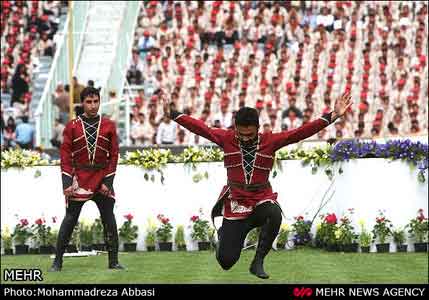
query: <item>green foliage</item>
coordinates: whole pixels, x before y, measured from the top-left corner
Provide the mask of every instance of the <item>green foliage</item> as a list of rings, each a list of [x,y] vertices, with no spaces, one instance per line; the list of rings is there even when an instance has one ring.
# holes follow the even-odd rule
[[[403,245],[405,241],[405,231],[402,229],[397,229],[393,231],[392,230],[392,234],[394,242],[398,245]]]
[[[176,247],[177,246],[181,246],[185,245],[184,227],[183,225],[178,225],[176,229],[175,238],[174,238]]]
[[[94,240],[92,224],[85,222],[79,222],[78,227],[79,225],[79,237],[81,244],[81,245],[88,246],[92,245]]]
[[[3,242],[3,248],[6,249],[11,249],[12,247],[12,236],[8,227],[6,225],[5,227],[2,231],[1,236],[1,238]]]
[[[96,218],[94,222],[91,227],[93,243],[95,244],[99,244],[104,242],[104,228],[102,222],[100,218]]]
[[[392,224],[390,220],[385,217],[383,212],[379,210],[379,214],[376,218],[376,223],[373,228],[372,232],[374,241],[378,237],[380,243],[382,244],[386,242],[387,237],[389,237],[392,233]]]
[[[119,236],[124,242],[129,243],[130,243],[136,240],[138,236],[138,226],[132,224],[132,215],[128,214],[130,215],[123,216],[127,219],[119,229]]]
[[[411,235],[411,236],[415,238],[416,242],[420,243],[429,241],[428,240],[428,218],[425,217],[423,213],[423,209],[419,209],[417,217],[412,219],[408,225],[409,231],[408,231]]]
[[[209,226],[209,221],[202,219],[202,217],[198,216],[193,216],[192,218],[191,216],[192,226],[192,231],[191,236],[194,241],[206,242],[208,241],[210,225]]]

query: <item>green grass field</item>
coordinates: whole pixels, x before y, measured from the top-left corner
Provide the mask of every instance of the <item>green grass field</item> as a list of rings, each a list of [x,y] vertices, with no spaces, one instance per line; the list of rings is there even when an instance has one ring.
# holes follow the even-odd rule
[[[424,283],[428,284],[428,255],[424,253],[392,253],[388,254],[334,253],[305,248],[289,251],[283,251],[271,252],[265,262],[265,268],[271,277],[267,280],[262,280],[255,277],[247,271],[255,251],[243,251],[239,261],[230,271],[225,271],[218,265],[213,252],[209,251],[199,252],[152,252],[120,253],[120,262],[128,269],[124,271],[107,270],[107,255],[101,255],[93,257],[75,258],[65,258],[62,273],[47,273],[52,260],[46,255],[1,256],[2,283],[8,283],[3,280],[3,268],[40,268],[43,273],[44,283],[197,283]]]

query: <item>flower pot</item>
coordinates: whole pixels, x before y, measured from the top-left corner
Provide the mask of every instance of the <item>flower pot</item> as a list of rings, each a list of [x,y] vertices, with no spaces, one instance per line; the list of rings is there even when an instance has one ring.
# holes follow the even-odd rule
[[[414,243],[415,252],[427,252],[428,250],[428,243]]]
[[[28,254],[29,250],[29,246],[27,245],[16,245],[15,248],[15,254],[17,255],[24,254]]]
[[[358,245],[357,243],[353,243],[351,244],[347,244],[342,246],[342,250],[345,252],[350,253],[354,253],[358,251]]]
[[[66,246],[66,253],[77,253],[78,251],[76,245],[70,245],[70,244]]]
[[[47,246],[40,246],[39,249],[39,253],[42,254],[50,254],[54,253],[53,248],[53,246],[49,245]]]
[[[13,255],[13,249],[9,248],[10,249],[4,249],[4,255]]]
[[[203,251],[211,249],[210,248],[210,242],[198,242],[198,247],[199,251]]]
[[[186,251],[187,250],[186,245],[178,245],[177,248],[178,251]]]
[[[381,244],[376,244],[377,252],[380,253],[387,253],[389,252],[390,244],[388,243],[385,243]]]
[[[407,252],[407,245],[398,245],[396,246],[397,248],[397,252]]]
[[[161,242],[160,241],[159,246],[160,251],[172,251],[172,242]]]
[[[155,251],[155,246],[147,246],[147,250],[148,252],[152,252]]]
[[[369,253],[370,252],[370,248],[368,245],[367,247],[363,246],[361,248],[361,252],[364,253]]]
[[[92,251],[92,246],[90,245],[81,245],[80,250],[83,251]]]
[[[37,248],[29,248],[28,254],[39,254],[39,249]]]
[[[136,252],[136,249],[137,243],[124,243],[124,251],[127,252]]]
[[[93,244],[92,246],[93,250],[100,251],[105,251],[106,248],[104,243],[96,243],[98,244]]]
[[[277,250],[284,250],[285,248],[285,244],[283,243],[277,243]]]

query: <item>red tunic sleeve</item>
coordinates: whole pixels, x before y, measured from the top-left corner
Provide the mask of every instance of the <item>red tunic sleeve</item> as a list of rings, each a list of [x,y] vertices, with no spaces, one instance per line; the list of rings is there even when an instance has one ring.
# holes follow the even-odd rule
[[[308,123],[298,128],[291,130],[272,134],[272,138],[273,150],[276,151],[281,148],[287,145],[291,144],[296,143],[309,137],[315,134],[324,128],[331,124],[330,114],[327,114],[316,120]]]
[[[66,126],[63,132],[63,142],[60,147],[61,170],[62,174],[63,188],[65,189],[72,185],[73,176],[72,155],[72,143],[73,139],[72,130],[73,123],[69,122]]]
[[[214,128],[210,128],[202,121],[191,117],[187,115],[176,112],[172,113],[173,120],[182,126],[194,133],[207,139],[223,148],[223,141],[225,136],[228,131],[224,129]]]

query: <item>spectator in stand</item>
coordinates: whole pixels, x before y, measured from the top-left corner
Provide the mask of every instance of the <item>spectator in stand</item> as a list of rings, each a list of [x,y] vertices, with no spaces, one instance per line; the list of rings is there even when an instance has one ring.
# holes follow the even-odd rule
[[[12,94],[11,105],[12,107],[15,103],[19,103],[24,104],[22,98],[23,100],[22,96],[26,94],[29,90],[29,84],[28,86],[29,78],[29,77],[27,73],[25,65],[21,64],[18,64],[14,75],[12,79]]]
[[[150,140],[150,135],[148,131],[147,130],[147,126],[145,122],[145,116],[143,113],[139,113],[138,117],[137,118],[133,117],[131,120],[131,138],[133,145],[138,146],[142,146],[147,144]]]
[[[7,121],[4,131],[4,147],[5,149],[14,148],[16,147],[16,126],[14,118],[10,116]]]
[[[155,45],[155,40],[152,36],[149,30],[145,30],[142,37],[139,39],[138,44],[138,48],[141,60],[145,60],[146,56],[152,49]]]
[[[22,149],[26,149],[28,150],[33,149],[34,135],[35,131],[34,126],[29,124],[28,121],[29,121],[27,116],[23,116],[21,117],[22,121],[16,128],[16,142],[18,146]]]
[[[302,125],[302,121],[297,116],[295,110],[291,109],[290,108],[288,115],[285,119],[283,119],[284,124],[287,126],[288,130],[296,129]]]
[[[63,86],[61,82],[57,87],[56,91],[54,95],[54,104],[58,107],[59,111],[59,119],[62,124],[66,124],[69,121],[70,105],[69,85],[68,85]]]
[[[156,137],[156,143],[159,145],[171,145],[175,143],[176,141],[176,137],[177,127],[176,123],[171,121],[170,117],[168,115],[164,115],[163,121],[159,125]]]
[[[55,118],[55,122],[53,130],[53,135],[51,140],[50,141],[52,145],[53,146],[59,149],[63,141],[63,132],[65,128],[65,126],[61,119],[57,118],[56,120]]]

